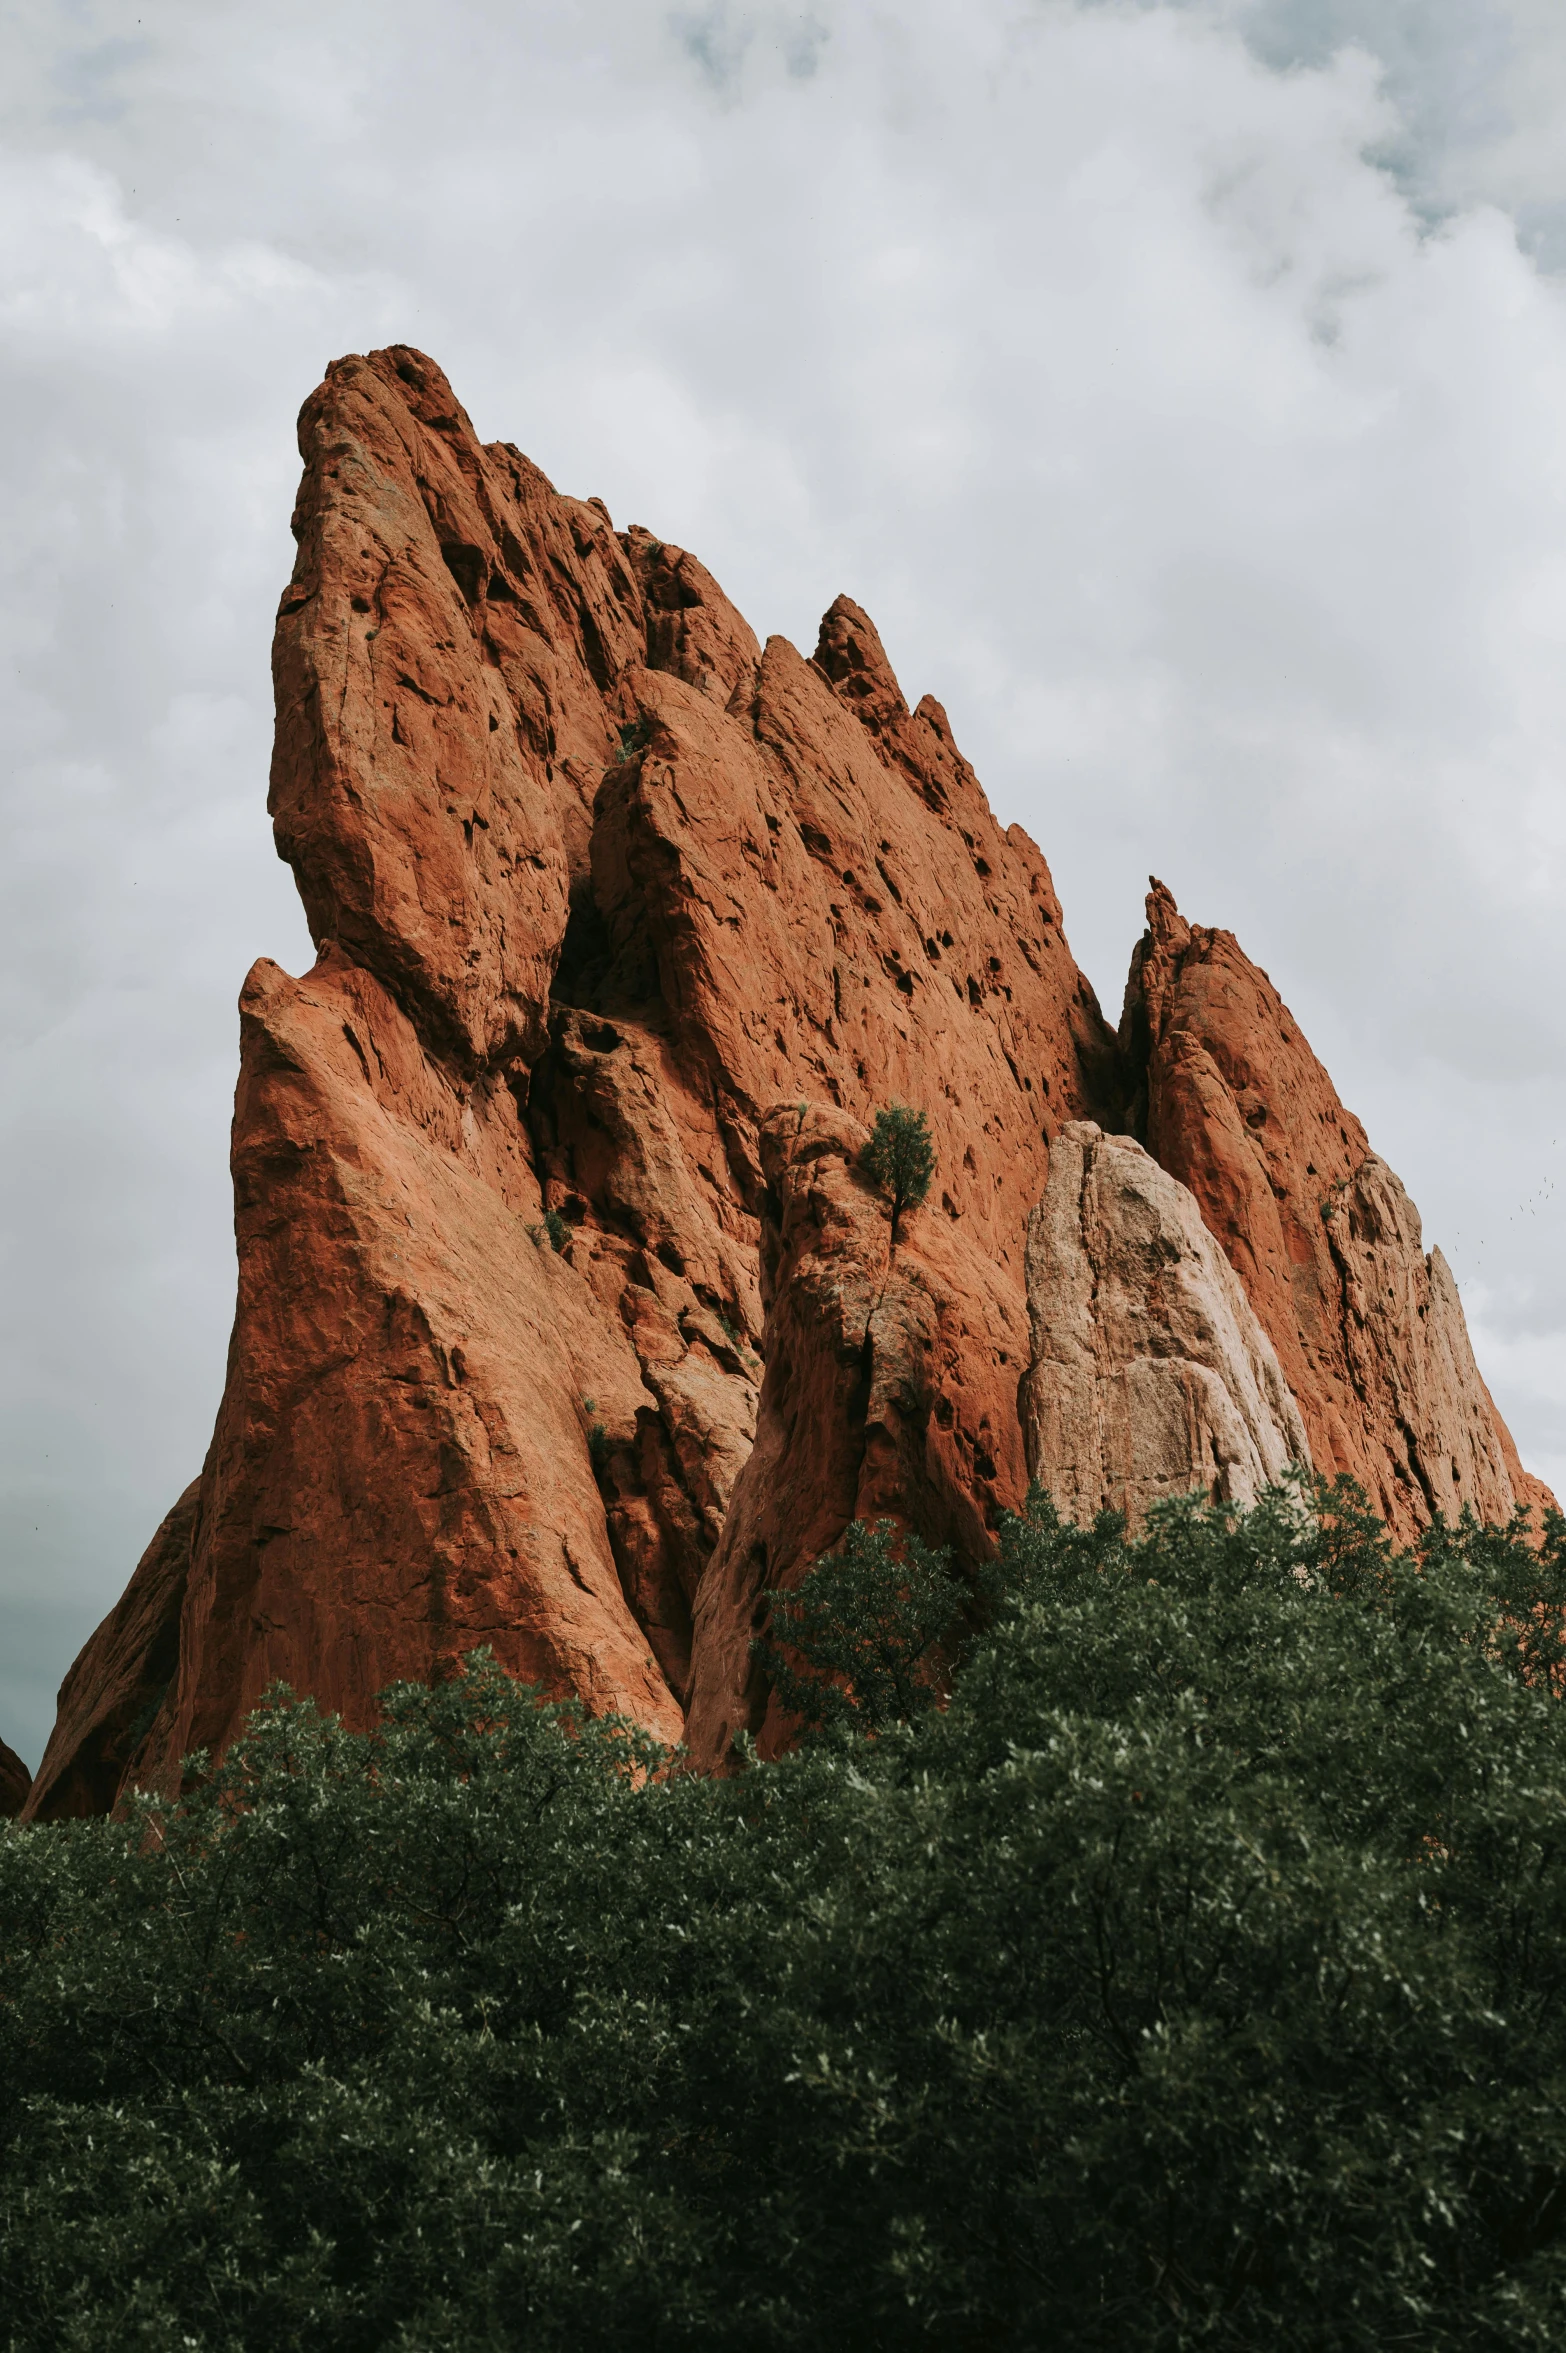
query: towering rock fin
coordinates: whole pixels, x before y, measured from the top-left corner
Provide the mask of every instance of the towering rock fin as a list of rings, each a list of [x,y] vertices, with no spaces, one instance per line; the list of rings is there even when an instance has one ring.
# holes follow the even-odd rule
[[[775,1207],[762,1139],[774,1106],[813,1100],[853,1127],[895,1098],[927,1110],[939,1165],[926,1220],[941,1306],[931,1327],[929,1479],[917,1396],[893,1448],[909,1511],[980,1531],[1023,1478],[1014,1386],[1024,1352],[1023,1230],[1060,1123],[1100,1112],[1112,1092],[1116,1044],[1066,944],[1047,865],[1020,829],[1000,829],[937,704],[905,705],[870,622],[842,603],[826,619],[822,667],[776,637],[763,648],[696,558],[559,491],[512,444],[483,445],[434,362],[398,347],[336,362],[302,411],[297,565],[278,612],[272,811],[320,952],[302,979],[259,963],[245,986],[232,1153],[240,1282],[226,1387],[195,1505],[182,1592],[99,1631],[72,1672],[40,1806],[107,1805],[126,1777],[173,1787],[184,1751],[221,1748],[274,1677],[363,1723],[386,1682],[442,1674],[479,1642],[515,1674],[677,1738],[688,1693],[713,1687],[703,1648],[749,1638],[697,1599],[756,1431],[762,1336],[759,1231]],[[961,1394],[992,1396],[997,1346],[1011,1385],[1004,1429],[968,1446]],[[817,1467],[802,1453],[784,1466],[797,1494]]]
[[[1148,928],[1133,957],[1119,1034],[1133,1089],[1133,1120],[1157,1161],[1191,1191],[1243,1284],[1301,1410],[1318,1470],[1351,1473],[1401,1540],[1469,1505],[1484,1521],[1505,1520],[1517,1504],[1554,1504],[1548,1490],[1521,1470],[1515,1447],[1476,1367],[1455,1283],[1439,1251],[1425,1253],[1418,1214],[1395,1175],[1376,1155],[1270,982],[1229,933],[1187,924],[1166,887],[1154,880],[1147,903]]]

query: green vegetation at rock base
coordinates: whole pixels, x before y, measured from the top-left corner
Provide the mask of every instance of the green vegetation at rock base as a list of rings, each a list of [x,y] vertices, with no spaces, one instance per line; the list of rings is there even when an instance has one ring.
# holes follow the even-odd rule
[[[640,1735],[537,1703],[479,1658],[451,1682],[395,1690],[378,1733],[355,1737],[281,1694],[179,1806],[140,1799],[123,1819],[0,1833],[0,2343],[22,2348],[642,2348],[1226,2348],[1547,2347],[1566,2336],[1566,1523],[1536,1555],[1515,1530],[1437,1529],[1417,1559],[1397,1555],[1348,1489],[1282,1487],[1249,1512],[1166,1505],[1142,1539],[1061,1524],[1044,1499],[1011,1523],[956,1669],[946,1566],[860,1530],[811,1602],[777,1614],[811,1732],[796,1754],[714,1783],[677,1771]],[[852,1656],[860,1611],[880,1649]]]

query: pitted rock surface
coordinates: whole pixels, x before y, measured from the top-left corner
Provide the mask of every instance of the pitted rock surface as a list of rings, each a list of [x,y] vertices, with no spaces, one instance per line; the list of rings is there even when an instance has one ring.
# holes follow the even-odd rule
[[[1047,865],[1022,830],[998,827],[937,703],[906,704],[871,623],[845,598],[829,610],[814,661],[776,637],[764,649],[695,557],[554,488],[511,444],[481,445],[439,369],[403,346],[336,362],[302,413],[297,565],[278,612],[272,812],[319,950],[302,979],[261,963],[245,986],[233,1149],[240,1287],[227,1384],[184,1536],[159,1535],[125,1599],[72,1668],[35,1809],[97,1810],[131,1779],[172,1787],[182,1752],[222,1746],[277,1675],[362,1724],[386,1681],[436,1674],[483,1641],[516,1673],[677,1738],[710,1641],[728,1657],[735,1633],[697,1600],[755,1439],[762,1378],[762,1131],[777,1102],[821,1104],[853,1127],[896,1098],[927,1110],[940,1167],[925,1226],[939,1352],[973,1360],[957,1384],[988,1392],[997,1329],[1014,1330],[1007,1432],[906,1497],[905,1518],[963,1522],[973,1543],[1022,1478],[1014,1383],[1024,1350],[1023,1231],[1062,1121],[1114,1114],[1118,1048],[1068,950]],[[812,1467],[789,1468],[797,1504]]]
[[[1318,1469],[1352,1474],[1400,1539],[1469,1505],[1485,1521],[1505,1520],[1516,1504],[1554,1504],[1548,1490],[1526,1473],[1476,1366],[1455,1284],[1439,1251],[1425,1252],[1418,1213],[1334,1088],[1272,984],[1229,933],[1189,925],[1156,880],[1147,902],[1148,929],[1133,958],[1121,1028],[1121,1043],[1140,1086],[1132,1119],[1159,1163],[1189,1188],[1243,1283],[1301,1410]]]

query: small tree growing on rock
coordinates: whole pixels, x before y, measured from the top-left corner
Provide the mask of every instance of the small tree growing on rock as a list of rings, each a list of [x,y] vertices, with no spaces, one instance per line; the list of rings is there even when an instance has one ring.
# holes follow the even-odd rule
[[[921,1204],[928,1194],[935,1167],[935,1151],[924,1112],[896,1104],[876,1112],[872,1133],[860,1157],[864,1173],[890,1193],[892,1201],[892,1242],[896,1243],[903,1210]]]

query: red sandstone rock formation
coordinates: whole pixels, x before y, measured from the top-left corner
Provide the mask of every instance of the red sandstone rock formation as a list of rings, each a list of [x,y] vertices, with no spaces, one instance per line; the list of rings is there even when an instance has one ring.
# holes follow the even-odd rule
[[[482,1641],[514,1672],[677,1737],[687,1696],[734,1678],[691,1657],[695,1600],[756,1432],[762,1215],[808,1256],[775,1107],[805,1099],[840,1137],[894,1097],[926,1109],[940,1155],[936,1194],[889,1285],[919,1333],[876,1361],[919,1365],[876,1479],[841,1477],[812,1525],[835,1530],[865,1496],[982,1544],[986,1524],[1022,1487],[1014,1386],[1023,1350],[1022,1234],[1059,1122],[1112,1107],[1116,1045],[1066,947],[1047,866],[1023,832],[999,829],[937,703],[907,709],[870,622],[845,598],[830,610],[814,662],[779,638],[762,647],[695,559],[558,492],[510,445],[481,446],[438,369],[409,349],[339,361],[302,412],[297,567],[278,613],[273,815],[319,950],[302,980],[263,962],[245,984],[233,1147],[240,1285],[227,1384],[206,1466],[69,1676],[34,1813],[101,1809],[127,1779],[173,1786],[182,1752],[222,1746],[275,1676],[362,1723],[385,1682],[433,1674]],[[700,1632],[731,1665],[735,1630],[706,1609]],[[865,1199],[868,1258],[887,1250]]]
[[[262,962],[245,983],[233,1144],[240,1287],[227,1381],[207,1462],[72,1670],[28,1811],[39,1818],[103,1810],[129,1781],[174,1787],[182,1753],[221,1748],[277,1676],[362,1724],[386,1682],[435,1675],[482,1642],[514,1673],[636,1720],[720,1765],[738,1728],[781,1738],[748,1657],[757,1612],[859,1513],[876,1511],[973,1555],[1026,1480],[1016,1389],[1029,1355],[1023,1236],[1063,1123],[1122,1124],[1124,1059],[1066,945],[1048,867],[1021,829],[999,829],[937,703],[907,707],[871,623],[845,598],[828,611],[813,660],[776,637],[763,648],[696,559],[559,492],[508,443],[483,447],[434,364],[403,347],[336,363],[302,413],[297,567],[278,614],[272,811],[319,949],[301,980]],[[1444,1498],[1502,1512],[1526,1485],[1472,1363],[1449,1276],[1268,986],[1222,934],[1190,932],[1163,896],[1134,970],[1124,1031],[1152,1150],[1201,1202],[1298,1394],[1318,1464],[1355,1469],[1402,1530]],[[886,1205],[856,1169],[867,1119],[899,1098],[927,1112],[938,1158],[934,1193],[893,1244]]]
[[[1401,1539],[1468,1504],[1487,1521],[1507,1518],[1516,1503],[1554,1504],[1548,1490],[1526,1473],[1474,1362],[1456,1286],[1438,1250],[1425,1255],[1417,1213],[1393,1172],[1373,1154],[1361,1124],[1345,1107],[1266,975],[1245,956],[1231,934],[1186,924],[1167,889],[1155,881],[1147,903],[1149,929],[1134,954],[1121,1027],[1121,1043],[1140,1085],[1132,1118],[1159,1162],[1191,1190],[1244,1285],[1302,1411],[1317,1468],[1352,1474]]]
[[[32,1777],[22,1760],[5,1742],[0,1741],[0,1818],[12,1819],[21,1813],[30,1789]]]
[[[890,1518],[971,1561],[987,1551],[998,1511],[1019,1505],[1028,1486],[1016,1402],[1028,1344],[1025,1302],[1010,1274],[957,1222],[929,1209],[904,1209],[894,1244],[890,1204],[858,1167],[869,1130],[844,1113],[802,1103],[778,1108],[763,1124],[762,1295],[767,1308],[767,1354],[755,1447],[735,1486],[723,1534],[697,1596],[696,1669],[686,1734],[692,1760],[708,1770],[726,1764],[736,1732],[752,1732],[767,1755],[785,1743],[790,1731],[749,1654],[769,1590],[796,1583],[856,1518]]]

